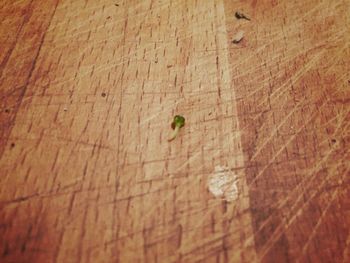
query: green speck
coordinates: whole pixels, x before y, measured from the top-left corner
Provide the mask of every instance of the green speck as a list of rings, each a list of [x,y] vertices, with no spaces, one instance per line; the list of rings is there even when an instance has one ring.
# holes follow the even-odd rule
[[[174,131],[170,137],[169,140],[170,141],[174,140],[177,136],[179,132],[180,128],[184,127],[185,123],[185,118],[183,116],[177,115],[176,115],[173,120],[172,125],[172,129],[173,127]]]

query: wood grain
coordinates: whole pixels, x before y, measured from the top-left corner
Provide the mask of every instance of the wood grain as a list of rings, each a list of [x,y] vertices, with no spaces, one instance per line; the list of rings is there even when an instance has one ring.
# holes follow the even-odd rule
[[[174,0],[116,1],[104,0],[6,1],[0,3],[0,13],[4,19],[0,26],[0,210],[0,262],[331,262],[347,262],[350,257],[349,119],[350,83],[350,3],[345,0],[336,1],[316,0],[300,1]],[[215,196],[208,189],[208,180],[217,166],[225,167],[238,178],[238,199],[229,202]],[[175,141],[168,143],[171,120],[176,113],[185,116],[186,124]],[[252,21],[237,20],[233,14],[238,10],[248,15]],[[231,40],[239,30],[244,31],[244,39],[236,45]]]
[[[10,1],[4,0],[0,5],[0,14],[2,18],[0,30],[1,43],[0,60],[0,89],[1,93],[0,110],[0,119],[1,123],[0,130],[0,136],[2,139],[0,142],[0,157],[4,150],[5,144],[11,132],[18,109],[31,79],[33,71],[36,65],[37,59],[48,28],[55,9],[57,5],[57,1],[47,1],[43,4],[36,0],[28,1]]]
[[[238,111],[241,116],[240,120],[246,159],[245,163],[254,233],[258,262],[342,262],[349,233],[349,139],[349,102],[350,36],[348,27],[350,6],[348,2],[309,1],[283,2],[269,2],[261,1],[239,7],[250,12],[259,23],[248,23],[237,25],[232,18],[227,31],[230,36],[241,26],[246,32],[244,48],[230,51],[230,56],[234,69],[232,74],[238,101]],[[226,17],[238,7],[233,3],[226,1]]]

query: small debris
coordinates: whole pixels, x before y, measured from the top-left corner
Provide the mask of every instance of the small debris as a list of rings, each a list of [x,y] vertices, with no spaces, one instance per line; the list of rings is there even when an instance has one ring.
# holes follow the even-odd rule
[[[9,109],[5,109],[5,113],[9,113],[11,111]]]
[[[238,11],[236,12],[235,13],[235,17],[238,19],[244,19],[250,21],[251,19],[247,17],[247,16],[242,13]]]
[[[167,65],[167,68],[169,68],[173,67],[173,65]]]
[[[14,148],[15,147],[15,143],[11,143],[10,147],[11,145],[11,148]]]
[[[104,92],[102,92],[101,95],[102,97],[106,97],[107,94]]]
[[[174,130],[174,131],[168,140],[169,141],[171,141],[175,139],[178,134],[180,129],[185,125],[185,118],[183,116],[177,115],[174,118],[172,123],[171,126]]]
[[[239,44],[242,40],[244,36],[244,31],[240,31],[238,32],[237,32],[232,41],[232,43],[237,44]]]
[[[112,16],[108,16],[107,19],[110,19],[111,17]]]
[[[115,4],[116,7],[119,7],[119,4]]]
[[[66,112],[68,110],[65,106],[63,110]]]
[[[337,142],[336,139],[331,139],[331,140],[332,143],[336,143]]]

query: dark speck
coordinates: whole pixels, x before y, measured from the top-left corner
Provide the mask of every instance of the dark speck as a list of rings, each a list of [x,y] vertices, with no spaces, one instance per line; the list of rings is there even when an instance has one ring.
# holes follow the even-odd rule
[[[120,6],[118,5],[120,4],[115,4],[116,7]]]
[[[15,143],[11,143],[10,147],[11,145],[11,148],[14,148],[15,147]]]
[[[110,19],[111,17],[112,16],[108,16],[107,19]]]
[[[102,92],[101,95],[102,97],[106,97],[106,93],[104,92]]]
[[[5,243],[5,245],[2,255],[4,257],[8,255],[9,253],[9,248],[8,243]]]
[[[331,139],[331,140],[332,143],[336,143],[337,142],[336,139]]]
[[[236,40],[232,40],[232,43],[235,44],[239,44],[242,40],[244,38],[242,38],[238,40],[234,39]]]
[[[22,253],[25,252],[26,248],[26,244],[24,242],[21,247],[21,251]]]
[[[250,18],[249,18],[245,15],[242,13],[237,11],[236,13],[235,11],[235,17],[238,19],[244,19],[250,21]]]
[[[5,109],[5,113],[9,113],[11,111],[9,109]]]
[[[211,112],[207,115],[211,116],[212,114],[212,112]]]

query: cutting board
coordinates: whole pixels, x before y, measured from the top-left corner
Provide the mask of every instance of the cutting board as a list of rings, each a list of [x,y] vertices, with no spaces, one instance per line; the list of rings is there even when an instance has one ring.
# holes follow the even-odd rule
[[[334,1],[320,0],[297,1],[179,0],[47,0],[2,0],[0,4],[0,241],[0,262],[247,262],[350,262],[349,122],[350,118],[350,2],[345,0]],[[169,142],[172,120],[176,114],[185,117],[185,125],[174,140]],[[243,13],[249,19],[237,19],[235,12]],[[244,38],[235,41],[238,33]]]

